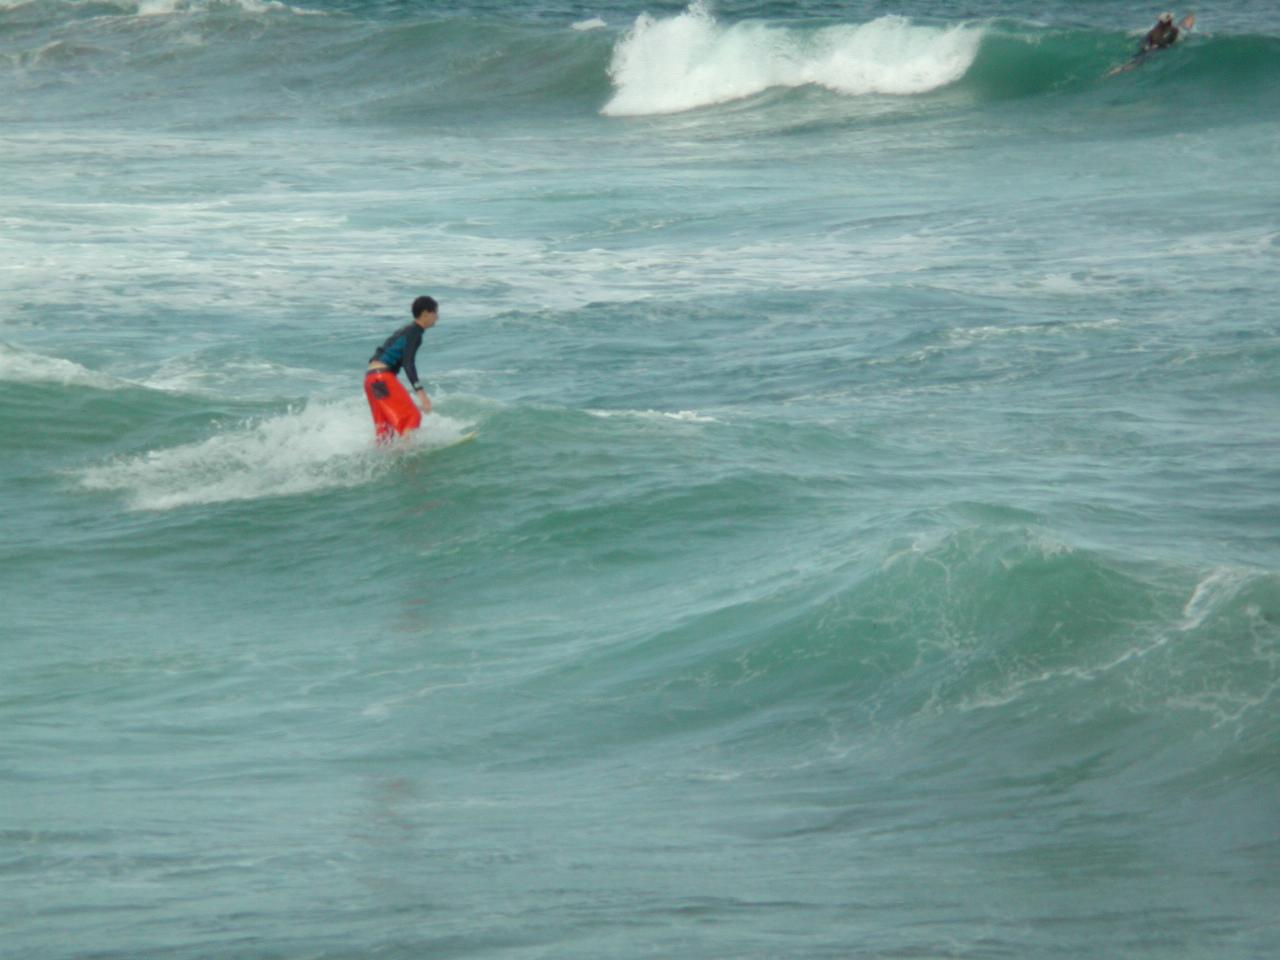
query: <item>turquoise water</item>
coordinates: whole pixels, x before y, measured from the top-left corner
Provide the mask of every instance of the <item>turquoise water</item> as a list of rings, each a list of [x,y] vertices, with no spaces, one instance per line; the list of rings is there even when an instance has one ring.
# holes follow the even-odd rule
[[[1109,80],[1158,12],[1099,3],[731,2],[708,4],[187,0],[0,0],[0,930],[0,956],[28,958],[1266,958],[1280,953],[1280,441],[1280,282],[1280,11],[1241,0],[1204,4],[1187,42]],[[418,362],[437,410],[413,441],[379,449],[359,383],[366,359],[422,292],[442,302]]]

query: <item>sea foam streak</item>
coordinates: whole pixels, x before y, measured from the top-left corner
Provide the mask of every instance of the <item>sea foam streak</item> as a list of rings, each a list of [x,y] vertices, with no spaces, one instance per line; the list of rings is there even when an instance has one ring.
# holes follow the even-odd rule
[[[617,91],[602,112],[616,116],[672,113],[745,98],[775,87],[821,86],[844,95],[883,94],[908,95],[926,92],[957,81],[965,74],[977,55],[982,32],[962,25],[944,29],[915,25],[901,16],[886,16],[866,24],[833,26],[812,32],[748,22],[726,26],[718,23],[700,0],[678,16],[661,20],[643,14],[615,49],[609,72]]]
[[[217,3],[200,2],[200,0],[139,0],[137,15],[141,17],[162,16],[186,12],[202,12],[217,6]],[[224,5],[239,8],[248,13],[259,14],[270,12],[283,11],[299,14],[312,14],[316,12],[299,9],[274,0],[231,0]]]

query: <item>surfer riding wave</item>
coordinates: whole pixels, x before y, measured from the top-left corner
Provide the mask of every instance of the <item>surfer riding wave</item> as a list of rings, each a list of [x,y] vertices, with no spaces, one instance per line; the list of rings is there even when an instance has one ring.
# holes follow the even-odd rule
[[[368,364],[364,385],[379,442],[384,442],[420,426],[422,415],[431,413],[431,403],[420,381],[416,366],[416,355],[425,331],[435,325],[438,319],[438,303],[431,296],[419,296],[411,306],[413,322],[393,332],[375,351]],[[403,368],[422,406],[419,410],[397,376]]]

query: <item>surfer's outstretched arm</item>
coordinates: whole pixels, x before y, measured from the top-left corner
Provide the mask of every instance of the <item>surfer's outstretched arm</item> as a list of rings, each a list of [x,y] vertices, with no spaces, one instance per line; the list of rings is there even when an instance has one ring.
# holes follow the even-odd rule
[[[430,413],[432,408],[430,400],[423,387],[416,368],[416,355],[421,342],[423,332],[435,325],[438,315],[438,306],[433,298],[419,297],[411,307],[417,328],[415,337],[409,339],[403,358],[403,367],[420,405],[424,413]]]

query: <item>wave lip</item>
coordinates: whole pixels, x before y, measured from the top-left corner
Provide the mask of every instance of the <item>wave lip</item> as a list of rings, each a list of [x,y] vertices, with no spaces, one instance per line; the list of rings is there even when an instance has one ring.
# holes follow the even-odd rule
[[[978,54],[983,31],[964,25],[943,28],[915,25],[902,16],[885,16],[865,24],[831,26],[808,31],[748,22],[726,26],[717,22],[700,0],[675,17],[660,20],[644,14],[616,45],[609,71],[616,92],[603,111],[606,115],[627,116],[674,113],[747,98],[773,88],[820,86],[848,97],[870,94],[907,95],[923,93],[948,85],[963,77]]]

